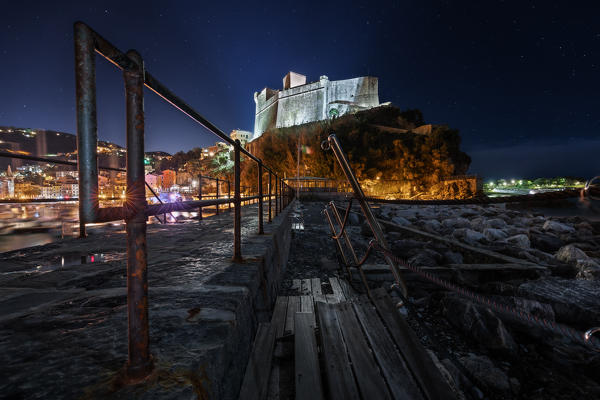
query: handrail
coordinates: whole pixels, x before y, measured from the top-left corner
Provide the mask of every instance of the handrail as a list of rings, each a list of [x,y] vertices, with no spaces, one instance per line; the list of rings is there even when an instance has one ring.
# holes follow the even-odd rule
[[[183,209],[200,208],[209,204],[216,205],[217,214],[221,203],[231,203],[231,199],[202,200],[154,205],[147,205],[144,198],[144,121],[143,86],[148,88],[183,113],[233,147],[234,153],[234,177],[233,262],[243,262],[241,251],[241,206],[243,201],[258,199],[258,233],[263,235],[263,198],[262,175],[265,171],[275,176],[275,212],[284,208],[293,194],[286,183],[271,169],[263,165],[261,160],[242,147],[240,141],[232,139],[167,88],[146,70],[141,55],[134,50],[123,53],[84,23],[76,22],[74,26],[78,164],[80,191],[79,213],[80,217],[80,236],[85,238],[85,224],[102,220],[125,218],[127,235],[127,278],[129,349],[126,373],[129,380],[136,381],[145,378],[153,368],[149,345],[146,216]],[[100,208],[98,200],[97,153],[96,80],[95,53],[98,53],[123,71],[125,85],[127,149],[127,201],[124,207],[110,208]],[[241,198],[241,153],[258,164],[258,195]],[[199,198],[201,195],[201,180],[199,186]]]
[[[337,160],[346,177],[354,192],[354,196],[358,201],[362,211],[366,218],[375,238],[380,245],[385,248],[389,247],[382,230],[373,213],[368,203],[365,195],[350,166],[347,158],[339,142],[334,134],[330,134],[327,139],[321,145],[324,150],[332,149]],[[402,290],[403,294],[407,297],[407,289],[404,280],[396,263],[389,256],[384,256],[397,283]],[[339,223],[342,227],[342,233],[344,227],[340,219]]]

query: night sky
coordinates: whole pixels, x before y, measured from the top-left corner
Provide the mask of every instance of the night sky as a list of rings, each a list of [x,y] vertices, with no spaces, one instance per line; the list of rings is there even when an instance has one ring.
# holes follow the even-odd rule
[[[280,90],[283,77],[289,69],[306,75],[311,82],[326,74],[333,80],[369,75],[378,77],[380,102],[389,101],[401,108],[421,108],[427,122],[447,124],[460,130],[465,151],[473,157],[471,172],[488,177],[518,177],[573,175],[589,178],[600,173],[600,3],[594,2],[512,1],[437,2],[433,1],[369,2],[305,2],[152,1],[142,2],[122,1],[96,2],[89,1],[57,2],[4,1],[0,18],[0,125],[51,129],[75,133],[73,49],[73,21],[82,20],[123,51],[136,48],[145,59],[147,70],[227,133],[236,128],[253,130],[254,119],[253,93],[266,86]],[[217,138],[146,90],[146,149],[172,152],[214,144]],[[123,145],[125,141],[124,106],[122,72],[98,56],[97,60],[99,137]]]

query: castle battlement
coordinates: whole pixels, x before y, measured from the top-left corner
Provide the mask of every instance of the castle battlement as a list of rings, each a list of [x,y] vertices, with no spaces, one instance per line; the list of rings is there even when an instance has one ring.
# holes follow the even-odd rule
[[[254,138],[259,137],[265,131],[269,129],[287,127],[323,120],[374,107],[379,106],[378,89],[378,77],[361,77],[331,82],[327,76],[321,76],[319,81],[306,83],[306,76],[290,71],[283,79],[283,90],[265,88],[260,92],[253,94],[256,106],[254,133]]]

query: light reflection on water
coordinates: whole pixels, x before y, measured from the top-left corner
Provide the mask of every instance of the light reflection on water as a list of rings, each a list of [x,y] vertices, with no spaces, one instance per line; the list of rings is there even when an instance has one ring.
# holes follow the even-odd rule
[[[74,237],[78,235],[79,225],[77,219],[77,213],[78,207],[76,202],[57,202],[55,203],[12,203],[0,204],[0,253],[51,243],[65,237]],[[188,222],[197,217],[197,212],[174,212],[166,214],[168,223]],[[203,207],[203,217],[206,218],[215,215],[215,207]],[[104,230],[107,225],[124,225],[121,220],[106,224],[95,224],[94,229]],[[150,217],[148,223],[153,224],[161,223],[154,217]],[[221,213],[227,213],[227,206],[221,206]],[[158,218],[162,221],[164,216],[159,214]]]
[[[0,236],[0,253],[19,249],[29,247],[42,245],[51,243],[60,238],[60,235],[54,235],[50,233],[30,233],[26,234],[13,234]]]

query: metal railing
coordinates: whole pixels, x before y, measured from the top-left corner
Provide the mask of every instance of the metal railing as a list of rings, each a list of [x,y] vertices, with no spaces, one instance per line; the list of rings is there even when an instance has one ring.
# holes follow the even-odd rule
[[[241,241],[241,201],[258,200],[258,234],[264,234],[263,219],[263,173],[268,172],[269,221],[271,216],[272,182],[275,188],[275,215],[286,206],[293,193],[278,175],[259,159],[243,148],[238,140],[233,140],[163,85],[146,70],[141,55],[133,50],[123,53],[84,23],[76,22],[74,26],[78,165],[80,199],[79,204],[80,226],[80,236],[85,237],[85,224],[120,219],[125,219],[127,236],[127,280],[128,310],[129,353],[125,371],[129,380],[136,381],[145,378],[154,367],[149,349],[146,217],[173,211],[197,209],[205,207],[231,203],[231,199],[216,198],[204,200],[200,190],[199,200],[153,205],[147,205],[144,193],[144,123],[143,90],[145,86],[176,108],[233,147],[234,159],[233,202],[234,206],[233,261],[242,262]],[[122,70],[125,83],[127,148],[127,178],[126,201],[123,207],[100,208],[98,199],[96,89],[95,52]],[[257,196],[241,196],[241,153],[256,163],[258,167]]]
[[[361,209],[378,244],[385,248],[389,247],[382,230],[373,213],[368,203],[367,199],[350,166],[348,160],[335,135],[331,134],[321,145],[324,150],[332,150],[354,193],[354,197],[358,200]],[[389,266],[397,284],[401,289],[405,296],[407,295],[407,289],[404,280],[396,263],[388,256],[384,254],[384,258]],[[330,205],[336,219],[341,226],[341,232],[339,236],[344,233],[346,220],[342,223],[334,203]],[[356,265],[360,264],[346,234],[344,237],[352,251]],[[334,225],[330,223],[331,228],[335,234]],[[350,212],[348,208],[347,214]]]

